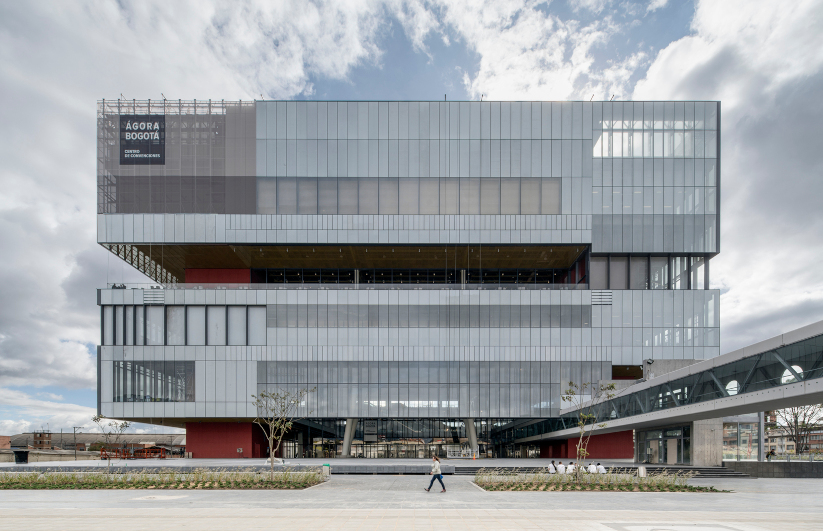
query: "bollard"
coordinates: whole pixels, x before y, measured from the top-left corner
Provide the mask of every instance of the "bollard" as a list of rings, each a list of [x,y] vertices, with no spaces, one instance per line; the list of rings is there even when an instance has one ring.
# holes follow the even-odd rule
[[[324,464],[322,465],[323,471],[323,476],[325,477],[329,477],[330,475],[330,464]]]
[[[646,467],[644,466],[639,466],[637,470],[637,473],[638,477],[645,477],[647,476]]]

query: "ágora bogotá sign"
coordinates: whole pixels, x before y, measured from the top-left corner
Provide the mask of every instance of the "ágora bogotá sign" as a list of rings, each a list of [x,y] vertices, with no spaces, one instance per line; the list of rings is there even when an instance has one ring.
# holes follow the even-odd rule
[[[165,115],[120,115],[120,165],[165,165]]]

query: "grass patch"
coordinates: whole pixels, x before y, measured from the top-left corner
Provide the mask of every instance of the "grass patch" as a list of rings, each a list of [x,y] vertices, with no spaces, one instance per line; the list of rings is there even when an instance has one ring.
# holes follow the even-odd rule
[[[62,472],[58,470],[42,472],[10,472],[0,473],[0,490],[88,490],[111,489],[148,490],[218,490],[222,489],[237,490],[286,490],[303,489],[322,483],[325,479],[320,466],[298,470],[288,468],[279,470],[272,475],[268,472],[260,472],[256,470],[216,469],[199,469],[192,472],[182,473],[169,469],[154,473],[145,472],[109,473],[102,471],[76,472]]]
[[[729,492],[719,490],[712,486],[696,486],[688,484],[688,480],[696,475],[692,472],[669,473],[665,471],[645,477],[639,477],[633,474],[622,473],[611,470],[605,474],[549,474],[547,468],[536,472],[525,472],[518,469],[496,469],[483,468],[476,473],[474,481],[477,485],[488,491],[542,491],[546,492],[565,491],[646,492]]]

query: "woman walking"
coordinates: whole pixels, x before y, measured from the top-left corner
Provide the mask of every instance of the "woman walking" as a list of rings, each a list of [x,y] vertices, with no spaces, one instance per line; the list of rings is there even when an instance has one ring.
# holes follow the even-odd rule
[[[443,489],[440,493],[445,493],[446,491],[445,486],[443,482],[439,459],[436,455],[432,457],[433,461],[432,468],[430,474],[433,476],[430,483],[429,487],[423,490],[429,492],[436,478],[439,481]]]

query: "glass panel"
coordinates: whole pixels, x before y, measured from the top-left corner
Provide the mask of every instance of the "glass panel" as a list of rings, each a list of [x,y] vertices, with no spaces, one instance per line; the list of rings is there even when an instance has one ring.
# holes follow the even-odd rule
[[[379,214],[398,214],[398,179],[379,179]],[[404,196],[404,205],[407,200]],[[361,181],[364,181],[368,179],[363,179]],[[361,182],[361,188],[363,183]],[[412,198],[416,200],[416,197]]]
[[[418,214],[419,210],[419,204],[420,200],[419,193],[419,179],[413,178],[401,178],[399,181],[399,197],[403,197],[403,200],[399,202],[399,214]],[[381,211],[382,209],[382,196],[381,198]]]
[[[521,180],[521,198],[520,202],[521,206],[520,214],[540,214],[541,195],[540,190],[541,179],[533,178],[525,178]]]
[[[676,256],[671,258],[672,289],[688,289],[688,257]]]
[[[738,460],[738,423],[724,423],[723,426],[723,444],[722,442],[723,456],[724,460]]]
[[[222,306],[209,306],[207,313],[208,322],[207,325],[207,345],[226,345],[226,307]]]
[[[325,215],[338,213],[337,179],[329,178],[318,179],[318,214]]]
[[[146,306],[146,325],[147,345],[164,345],[164,330],[164,306]]]
[[[702,257],[691,257],[691,289],[705,289],[705,259]]]
[[[114,345],[114,306],[103,306],[103,345]]]
[[[481,207],[480,214],[500,214],[500,180],[497,178],[484,178],[480,180],[481,189],[480,194]]]
[[[114,340],[116,345],[123,345],[124,343],[123,331],[124,331],[124,306],[115,306],[114,333]]]
[[[480,214],[480,178],[460,178],[460,214],[465,215]]]
[[[277,195],[276,192],[277,180],[274,178],[257,178],[257,214],[276,214],[276,200]]]
[[[144,345],[144,316],[145,306],[135,306],[135,345]]]
[[[440,181],[440,214],[459,214],[459,179],[445,179]]]
[[[608,289],[607,275],[608,273],[608,257],[591,257],[590,262],[590,277],[591,289]]]
[[[277,190],[276,197],[278,201],[277,214],[297,214],[297,186],[296,179],[292,178],[277,178]]]
[[[609,267],[609,278],[610,280],[609,289],[628,289],[628,257],[611,257]]]
[[[632,256],[630,262],[630,289],[637,290],[642,290],[649,289],[648,266],[648,257],[638,257]]]
[[[520,214],[520,178],[503,178],[501,181],[501,214]]]
[[[253,306],[248,308],[248,337],[248,345],[266,345],[266,306]],[[301,307],[305,315],[306,310],[306,306]]]
[[[557,215],[561,214],[561,179],[543,179],[541,190],[542,199],[541,200],[541,213],[544,215]]]
[[[246,307],[242,306],[230,306],[228,309],[228,345],[246,345]]]
[[[427,178],[423,179],[420,179],[420,214],[438,214],[440,203],[439,196],[440,192],[439,185],[439,179],[433,178]]]
[[[206,310],[204,306],[189,306],[187,309],[187,325],[186,329],[187,339],[186,345],[204,345],[206,337]]]
[[[668,289],[668,259],[664,257],[651,257],[650,261],[651,271],[651,289]]]
[[[358,214],[358,183],[357,179],[351,178],[338,179],[339,194],[338,201],[338,214]]]
[[[167,345],[185,345],[185,306],[167,306],[166,309]]]
[[[378,180],[369,178],[359,178],[358,201],[358,214],[378,214]],[[396,213],[396,202],[394,206]],[[394,190],[396,190],[396,180],[395,185]]]
[[[305,214],[309,215],[313,214],[317,214],[317,209],[318,203],[317,196],[318,192],[317,185],[317,179],[311,178],[302,178],[297,180],[298,184],[298,214]]]

